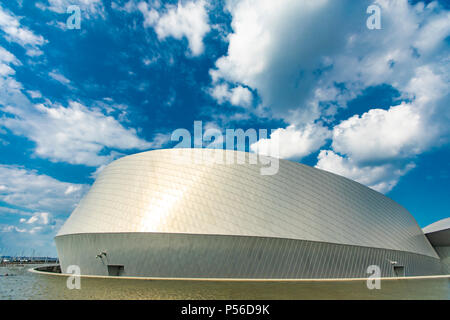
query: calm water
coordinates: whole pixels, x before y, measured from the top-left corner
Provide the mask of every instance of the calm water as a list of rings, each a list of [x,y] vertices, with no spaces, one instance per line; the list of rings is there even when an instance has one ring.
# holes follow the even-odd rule
[[[66,277],[36,274],[27,271],[31,266],[24,267],[0,267],[0,294],[0,299],[118,299],[278,299],[445,299],[450,300],[450,279],[406,280],[389,280],[381,281],[381,290],[368,290],[365,281],[327,282],[229,282],[143,280],[81,278],[81,290],[70,290],[66,288]],[[7,273],[14,276],[1,276]]]

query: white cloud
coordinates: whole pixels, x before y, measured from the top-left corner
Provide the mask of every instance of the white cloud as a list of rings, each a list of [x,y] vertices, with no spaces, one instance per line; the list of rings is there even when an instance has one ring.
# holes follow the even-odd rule
[[[3,226],[1,230],[1,232],[12,232],[14,231],[19,233],[23,233],[27,231],[26,229],[22,229],[15,226],[10,225],[8,226]]]
[[[328,129],[320,124],[310,124],[303,128],[297,128],[293,125],[287,127],[286,129],[282,128],[277,129],[271,134],[269,139],[261,139],[250,147],[252,151],[261,154],[273,156],[281,158],[292,159],[298,160],[318,150],[326,141],[330,137],[330,133]]]
[[[439,70],[433,71],[431,65],[424,65],[414,69],[415,72],[408,83],[402,88],[405,94],[414,100],[414,104],[418,110],[426,115],[429,115],[438,111],[440,112],[444,111],[440,103],[447,98],[450,91],[448,84],[449,80],[447,71],[449,71],[450,67],[447,65],[445,69],[439,72]]]
[[[15,74],[15,72],[12,68],[5,64],[1,63],[0,64],[0,76],[6,76],[10,75]]]
[[[20,65],[20,63],[14,55],[2,47],[0,45],[0,62],[4,62],[9,64]]]
[[[31,57],[34,57],[43,55],[45,53],[42,50],[34,48],[30,49],[27,49],[26,54]]]
[[[388,163],[380,165],[373,165],[361,166],[353,162],[350,158],[346,158],[339,155],[330,150],[323,150],[319,153],[317,166],[315,167],[349,178],[380,192],[385,193],[391,190],[398,182],[400,178],[410,170],[415,167],[414,163],[409,163],[401,165]]]
[[[159,14],[158,11],[153,8],[149,8],[148,4],[145,2],[140,2],[137,6],[138,10],[143,14],[144,18],[144,27],[154,27],[154,26],[157,22],[159,18]],[[128,11],[132,9],[132,5],[130,4],[133,2],[129,2],[126,7]]]
[[[34,223],[38,220],[38,216],[36,215],[33,216],[26,221],[25,223],[29,224],[33,224]]]
[[[18,166],[6,165],[0,165],[0,180],[5,187],[0,194],[0,200],[14,206],[34,211],[45,212],[63,213],[71,210],[80,199],[87,189],[86,185],[63,182],[57,180],[49,176],[40,174],[33,170],[28,170]],[[74,188],[74,193],[66,194],[67,188]]]
[[[20,61],[11,53],[2,47],[0,45],[0,76],[2,77],[6,77],[15,74],[15,70],[11,68],[10,64],[11,65],[13,65],[17,66],[21,65]]]
[[[112,1],[111,4],[111,8],[118,11],[124,11],[122,12],[132,13],[132,12],[137,10],[138,5],[145,6],[143,5],[147,5],[147,3],[145,2],[136,3],[137,0],[130,0],[128,1],[124,4],[122,4],[120,0],[118,1]]]
[[[399,158],[406,158],[421,153],[429,142],[431,137],[427,131],[426,124],[418,113],[416,113],[413,107],[408,104],[403,104],[389,108],[389,110],[373,109],[366,113],[360,116],[356,115],[334,127],[332,148],[341,154],[345,154],[349,156],[357,162],[387,160]]]
[[[26,255],[47,256],[56,256],[55,247],[53,238],[63,223],[63,219],[50,219],[48,224],[40,224],[37,222],[30,224],[19,222],[21,225],[0,225],[0,245],[3,249],[3,253],[15,255],[22,253]],[[22,221],[26,219],[19,219]]]
[[[154,136],[152,141],[151,143],[151,147],[156,149],[160,148],[164,145],[170,141],[171,134],[165,134],[159,133]]]
[[[30,47],[36,49],[36,47],[43,45],[47,41],[40,35],[36,35],[31,31],[27,28],[20,25],[19,19],[6,11],[0,6],[0,28],[5,34],[7,40],[15,42],[26,48],[30,49]],[[29,51],[30,55],[35,55],[36,51]]]
[[[229,97],[231,94],[231,92],[229,90],[229,86],[226,84],[222,84],[214,86],[210,92],[211,96],[215,98],[218,102],[220,104],[224,103],[225,101],[229,101]]]
[[[38,2],[36,3],[36,7],[42,10],[49,10],[58,13],[66,13],[69,6],[73,5],[77,5],[80,7],[83,17],[88,17],[100,15],[100,16],[104,17],[104,8],[102,0],[47,0],[48,5]]]
[[[202,0],[197,1],[179,2],[176,6],[167,4],[165,12],[161,14],[153,8],[149,8],[146,2],[140,2],[137,7],[144,17],[144,27],[153,27],[160,40],[164,39],[168,37],[172,37],[179,40],[185,37],[188,41],[190,51],[193,56],[199,56],[204,50],[203,37],[210,31],[210,27],[208,23],[208,15],[206,9],[206,2]]]
[[[74,164],[83,164],[91,166],[98,166],[108,162],[115,158],[117,152],[104,153],[104,147],[123,150],[136,149],[146,149],[151,148],[153,144],[137,137],[136,129],[123,127],[114,117],[108,116],[97,110],[92,110],[77,102],[72,101],[67,108],[61,105],[47,106],[42,104],[31,106],[26,112],[23,107],[6,107],[1,109],[12,116],[0,118],[0,125],[9,129],[17,135],[22,135],[36,143],[35,154],[53,161],[62,161]]]
[[[30,234],[35,234],[43,230],[44,229],[40,226],[35,226],[37,227],[34,227],[30,230],[29,231]]]
[[[4,102],[1,96],[1,93],[9,91],[15,91],[20,90],[22,89],[22,85],[9,75],[12,75],[8,73],[8,74],[1,76],[0,77],[0,101]]]
[[[449,93],[449,88],[442,77],[433,73],[427,65],[416,69],[416,74],[403,89],[404,95],[411,98],[410,102],[391,107],[387,110],[377,109],[372,109],[360,116],[356,115],[342,122],[333,129],[332,151],[322,151],[319,156],[317,166],[323,169],[337,173],[356,180],[382,192],[388,192],[396,185],[400,177],[414,167],[414,158],[421,153],[444,142],[442,138],[448,134],[448,127],[441,128],[441,121],[436,121],[435,114],[442,115],[447,107],[446,99]],[[344,156],[339,156],[336,152]]]
[[[34,90],[36,91],[30,90],[27,91],[27,92],[32,99],[42,98],[42,93],[41,95],[40,91]]]
[[[256,90],[261,97],[263,106],[270,108],[274,115],[285,119],[292,124],[304,124],[315,120],[331,110],[324,110],[323,102],[333,102],[331,113],[346,107],[346,102],[356,97],[365,87],[388,83],[401,91],[420,67],[427,64],[434,71],[440,68],[448,69],[448,55],[440,51],[450,33],[450,22],[448,10],[436,10],[436,4],[410,6],[406,0],[390,1],[375,1],[382,7],[382,30],[368,30],[365,25],[367,3],[350,1],[311,1],[293,0],[281,1],[259,0],[227,1],[227,7],[232,16],[232,33],[228,35],[229,44],[227,54],[216,61],[216,68],[210,71],[214,83],[221,81],[243,84]]]
[[[231,93],[230,100],[231,104],[235,105],[248,106],[250,105],[252,99],[252,95],[250,91],[246,88],[241,86],[237,86],[237,87],[231,89]]]
[[[98,175],[106,168],[107,164],[103,164],[99,166],[98,166],[94,172],[92,174],[91,172],[90,178],[95,179],[97,179]]]
[[[414,42],[414,46],[418,49],[421,54],[425,54],[432,53],[437,47],[441,46],[443,41],[450,33],[450,12],[445,11],[432,20],[421,29],[419,34]]]
[[[79,184],[78,186],[74,185],[70,185],[70,187],[69,185],[64,193],[66,195],[68,195],[75,192],[79,191],[81,188],[81,187]]]
[[[232,16],[232,23],[233,33],[228,35],[229,44],[227,54],[216,61],[216,68],[210,72],[214,82],[221,79],[234,83],[241,83],[257,90],[266,106],[270,106],[276,116],[285,116],[288,110],[304,107],[303,102],[310,94],[318,78],[313,72],[323,66],[324,57],[333,53],[345,44],[344,37],[349,31],[350,27],[349,23],[342,23],[343,18],[347,18],[364,6],[360,3],[348,5],[344,3],[333,1],[305,1],[293,0],[281,1],[259,0],[244,0],[242,1],[227,1],[227,7]],[[329,36],[330,26],[340,26],[333,29],[333,38]]]
[[[21,218],[19,221],[20,223],[33,224],[40,224],[45,225],[49,224],[51,218],[49,213],[47,212],[39,212],[34,214],[28,219]],[[30,231],[30,233],[32,229],[33,230],[32,228]]]
[[[252,99],[252,94],[248,88],[243,87],[239,85],[233,88],[229,88],[228,84],[220,84],[213,87],[210,91],[211,96],[217,100],[219,104],[221,104],[227,101],[233,105],[237,106],[248,107],[251,105]]]
[[[69,85],[71,81],[68,79],[63,75],[56,70],[50,71],[48,75],[53,79],[65,85]]]
[[[291,0],[282,1],[256,0],[229,0],[226,5],[232,17],[232,32],[228,36],[229,45],[227,54],[219,58],[214,69],[210,70],[213,86],[218,89],[213,93],[219,103],[227,97],[226,84],[238,83],[252,89],[260,95],[262,107],[269,109],[273,116],[284,119],[289,125],[286,129],[278,129],[287,136],[279,142],[299,140],[305,137],[298,128],[310,128],[321,121],[330,123],[339,117],[339,112],[347,106],[347,102],[355,98],[368,87],[388,84],[399,91],[404,103],[392,106],[389,110],[377,109],[377,105],[364,107],[375,108],[364,114],[354,116],[333,127],[332,153],[342,161],[328,161],[325,167],[324,153],[318,162],[327,169],[345,174],[363,181],[363,173],[369,172],[373,177],[367,184],[379,190],[390,190],[411,167],[415,157],[436,145],[440,145],[448,141],[450,114],[448,107],[448,76],[450,69],[446,40],[450,34],[450,13],[435,3],[411,5],[407,0],[378,0],[374,2],[382,8],[382,30],[368,30],[365,25],[367,2],[341,1],[313,1]],[[323,139],[312,140],[313,146],[306,143],[291,143],[289,147],[281,151],[281,156],[299,158],[320,148],[326,139],[325,134]],[[260,145],[269,145],[266,139]],[[352,174],[353,170],[362,174]]]

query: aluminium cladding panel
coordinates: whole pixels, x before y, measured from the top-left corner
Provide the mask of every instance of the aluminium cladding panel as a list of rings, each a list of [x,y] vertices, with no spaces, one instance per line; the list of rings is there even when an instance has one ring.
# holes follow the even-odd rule
[[[437,246],[435,247],[434,247],[439,256],[440,257],[443,269],[443,273],[446,274],[450,274],[450,246]]]
[[[277,279],[340,278],[361,278],[368,277],[367,268],[371,265],[379,265],[383,277],[395,277],[391,261],[396,261],[398,265],[404,266],[406,276],[441,274],[440,260],[424,255],[392,250],[288,239],[259,237],[187,234],[151,233],[95,233],[57,236],[55,239],[63,273],[71,265],[78,265],[83,275],[108,275],[108,266],[121,267],[121,276],[161,277],[166,278],[210,278]],[[106,255],[96,256],[105,251]]]
[[[448,217],[435,222],[423,228],[423,232],[426,234],[434,232],[446,230],[450,229],[450,217]]]
[[[288,238],[382,248],[419,253],[433,257],[438,257],[411,215],[400,205],[381,194],[358,183],[328,172],[285,160],[279,160],[279,171],[273,175],[261,175],[262,163],[256,164],[220,164],[211,160],[216,154],[218,158],[243,156],[249,157],[248,153],[225,150],[199,149],[170,149],[151,151],[128,156],[115,161],[103,170],[89,192],[80,203],[61,229],[58,235],[81,233],[112,232],[157,232],[203,234],[215,234]]]

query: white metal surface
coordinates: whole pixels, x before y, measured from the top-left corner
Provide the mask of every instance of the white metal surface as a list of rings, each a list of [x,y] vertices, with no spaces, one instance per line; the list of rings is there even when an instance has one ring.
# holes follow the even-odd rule
[[[61,229],[57,235],[84,233],[128,232],[154,232],[235,235],[288,238],[407,251],[437,258],[436,253],[413,218],[405,208],[381,194],[360,184],[337,175],[297,163],[280,159],[278,174],[264,176],[260,174],[261,164],[219,164],[213,161],[205,162],[213,152],[220,157],[230,154],[235,157],[241,153],[234,151],[198,149],[167,149],[141,153],[116,160],[103,170],[89,192],[81,202]]]

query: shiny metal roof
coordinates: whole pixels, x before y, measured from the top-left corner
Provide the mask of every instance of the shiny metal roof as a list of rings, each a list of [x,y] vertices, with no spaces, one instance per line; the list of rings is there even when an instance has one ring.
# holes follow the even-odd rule
[[[328,172],[286,160],[279,160],[279,172],[274,175],[260,175],[260,169],[263,164],[220,164],[210,159],[228,157],[235,158],[244,155],[247,160],[250,154],[227,150],[199,149],[168,149],[145,152],[125,157],[113,162],[103,170],[89,192],[74,211],[57,235],[80,233],[113,232],[157,232],[211,234],[222,234],[287,238],[347,244],[407,251],[437,257],[435,252],[412,216],[400,205],[381,194],[358,183]]]
[[[449,218],[445,218],[435,222],[423,228],[423,231],[425,234],[428,233],[445,230],[446,229],[450,229],[450,216]]]
[[[450,247],[450,218],[446,218],[441,220],[440,220],[429,225],[424,228],[423,227],[423,231],[427,237],[430,243],[434,246],[441,246]]]

